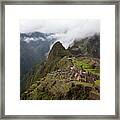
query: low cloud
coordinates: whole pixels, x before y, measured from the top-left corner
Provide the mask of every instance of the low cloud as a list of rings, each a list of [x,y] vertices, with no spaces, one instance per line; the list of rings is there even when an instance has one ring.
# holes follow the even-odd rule
[[[55,37],[57,37],[57,41],[60,41],[64,46],[66,48],[71,44],[72,44],[74,40],[80,38],[78,39],[83,38],[89,36],[91,36],[95,34],[96,33],[100,33],[100,22],[99,20],[95,20],[89,19],[87,20],[21,20],[20,23],[20,32],[24,32],[25,33],[37,31],[47,33],[55,33]]]

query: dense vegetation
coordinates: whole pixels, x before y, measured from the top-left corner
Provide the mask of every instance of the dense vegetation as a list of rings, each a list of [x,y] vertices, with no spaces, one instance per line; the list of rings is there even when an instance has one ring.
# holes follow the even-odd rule
[[[35,32],[31,33],[21,33],[20,36],[20,40],[21,38],[20,43],[20,79],[21,84],[19,85],[21,85],[20,89],[21,87],[21,92],[24,91],[26,86],[25,86],[27,81],[26,77],[30,76],[28,75],[29,71],[33,69],[33,66],[37,64],[41,64],[46,58],[48,52],[49,52],[51,44],[55,41],[55,38],[53,38],[50,36],[54,34],[51,33],[47,34],[38,32]],[[29,41],[28,41],[29,39],[33,39]]]
[[[26,81],[27,81],[25,90],[21,95],[21,99],[26,100],[95,100],[100,99],[100,36],[97,34],[93,35],[95,36],[85,38],[81,40],[75,40],[72,46],[67,49],[66,50],[60,42],[56,42],[49,53],[48,57],[46,61],[40,64],[36,64],[32,70],[25,76]]]

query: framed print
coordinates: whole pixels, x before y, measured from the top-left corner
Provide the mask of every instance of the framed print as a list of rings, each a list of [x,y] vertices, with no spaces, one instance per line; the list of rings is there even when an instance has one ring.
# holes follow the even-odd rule
[[[2,11],[1,18],[2,22],[1,27],[1,46],[2,50],[1,61],[1,79],[1,118],[16,119],[81,119],[110,119],[119,119],[119,96],[118,92],[119,86],[119,73],[118,69],[119,45],[119,1],[44,1],[5,1],[2,4]]]

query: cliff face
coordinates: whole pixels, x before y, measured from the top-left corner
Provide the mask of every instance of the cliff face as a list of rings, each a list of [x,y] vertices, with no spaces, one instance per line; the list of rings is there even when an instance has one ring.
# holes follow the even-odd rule
[[[28,100],[91,100],[96,99],[94,100],[100,99],[100,70],[99,49],[98,51],[99,43],[99,36],[94,36],[90,38],[85,38],[84,42],[82,41],[76,41],[72,46],[67,49],[64,48],[60,42],[55,43],[49,53],[48,58],[44,64],[41,64],[44,66],[39,65],[34,72],[34,73],[28,80],[28,87],[25,92],[21,94],[21,99]]]

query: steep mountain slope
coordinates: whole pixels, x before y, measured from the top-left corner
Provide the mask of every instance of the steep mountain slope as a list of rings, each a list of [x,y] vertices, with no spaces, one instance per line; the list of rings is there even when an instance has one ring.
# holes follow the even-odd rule
[[[56,39],[52,33],[47,34],[47,33],[34,32],[32,33],[21,33],[20,36],[20,74],[21,72],[20,76],[21,89],[22,92],[24,87],[25,89],[26,79],[26,75],[32,68],[35,64],[39,63],[39,64],[43,62],[45,60],[50,49],[51,44],[56,40]]]
[[[99,39],[99,35],[95,35],[80,41],[78,40],[74,42],[72,46],[67,49],[64,48],[60,42],[55,43],[52,48],[48,56],[48,58],[44,64],[42,64],[42,70],[40,69],[41,64],[34,72],[35,74],[27,80],[29,85],[25,92],[21,95],[21,99],[25,99],[24,100],[28,99],[33,100],[33,99],[40,100],[49,100],[49,99],[53,100],[57,100],[61,99],[63,100],[67,99],[82,100],[89,100],[96,99],[94,100],[100,99],[100,63],[99,56],[100,58],[99,47]]]
[[[44,75],[47,73],[54,71],[54,70],[58,69],[57,62],[66,55],[66,53],[65,49],[61,43],[60,42],[56,42],[52,48],[48,56],[48,58],[46,62],[44,71]]]
[[[96,58],[100,58],[100,35],[99,34],[95,34],[95,35],[87,37],[81,40],[78,39],[74,41],[73,45],[70,45],[72,46],[67,49],[74,55],[76,55],[76,57],[79,56],[87,56]]]
[[[48,56],[47,60],[43,63],[37,65],[27,74],[25,80],[26,78],[27,83],[26,88],[32,84],[32,83],[38,79],[35,78],[41,78],[45,76],[46,74],[55,70],[59,69],[58,65],[57,64],[60,59],[66,55],[66,51],[65,49],[60,42],[56,42],[52,48]]]
[[[81,59],[71,58],[65,56],[58,62],[58,66],[60,65],[61,69],[60,67],[59,69],[49,73],[47,73],[47,75],[40,79],[38,79],[21,95],[22,99],[38,99],[36,100],[43,99],[55,99],[53,100],[62,99],[78,99],[82,100],[87,99],[99,99],[99,80],[100,78],[96,71],[92,72],[88,68],[88,71],[83,70],[76,64],[75,65],[76,60],[77,62],[81,62]],[[84,66],[85,68],[85,63],[91,67],[92,67],[91,62],[93,62],[94,61],[87,57],[84,61]],[[79,77],[79,73],[81,72],[81,77]],[[75,66],[73,70],[71,66]],[[80,58],[83,59],[85,58]],[[93,60],[95,61],[97,60]],[[88,62],[89,60],[89,64]],[[87,68],[85,69],[87,70]],[[82,63],[83,65],[83,62]]]

